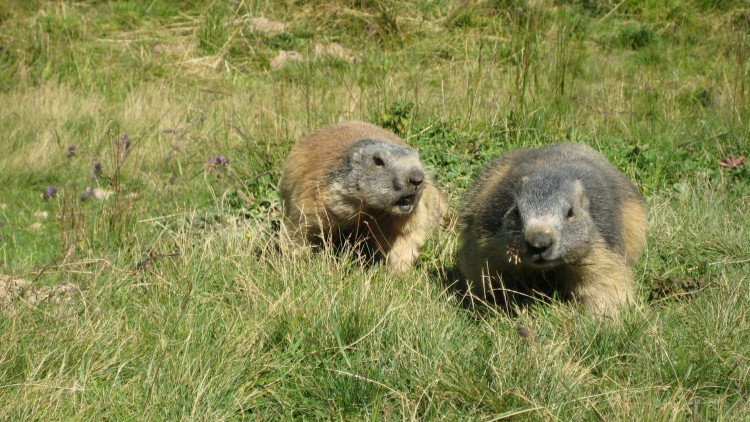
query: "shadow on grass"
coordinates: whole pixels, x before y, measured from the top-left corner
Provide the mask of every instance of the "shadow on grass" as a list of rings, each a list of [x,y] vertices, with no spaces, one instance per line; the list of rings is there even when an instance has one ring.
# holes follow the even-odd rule
[[[430,279],[439,280],[444,291],[457,299],[463,309],[478,316],[488,313],[501,312],[512,318],[526,312],[533,306],[550,303],[558,296],[554,290],[541,291],[529,289],[517,290],[508,289],[494,283],[490,286],[474,286],[464,278],[457,266],[453,265],[448,267],[434,269],[430,271]]]

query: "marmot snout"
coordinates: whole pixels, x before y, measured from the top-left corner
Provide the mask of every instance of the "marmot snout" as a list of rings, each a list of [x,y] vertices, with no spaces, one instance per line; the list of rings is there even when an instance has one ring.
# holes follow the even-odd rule
[[[517,254],[517,258],[529,265],[543,267],[563,263],[573,264],[578,263],[590,253],[595,227],[592,217],[588,212],[589,206],[585,193],[585,188],[581,180],[574,180],[564,174],[565,167],[557,169],[547,168],[538,170],[532,179],[529,175],[522,178],[514,193],[517,205],[511,209],[512,216],[506,217],[506,223],[520,229],[508,231],[510,243]]]

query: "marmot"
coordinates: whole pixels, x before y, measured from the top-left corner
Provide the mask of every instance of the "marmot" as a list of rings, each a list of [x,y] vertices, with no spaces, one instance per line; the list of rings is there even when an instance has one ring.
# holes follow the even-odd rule
[[[385,259],[387,268],[395,273],[402,273],[411,268],[428,233],[446,215],[447,200],[423,169],[417,150],[410,147],[394,133],[364,122],[344,121],[321,129],[299,140],[288,156],[279,185],[279,190],[285,215],[282,226],[282,245],[291,240],[292,245],[321,244],[343,238],[363,239],[372,251]]]
[[[595,150],[583,144],[567,143],[533,149],[519,149],[497,158],[481,173],[463,201],[466,208],[458,217],[462,243],[459,253],[459,268],[473,294],[506,306],[533,292],[549,293],[555,290],[562,296],[597,314],[616,316],[620,307],[636,299],[636,287],[631,268],[645,248],[646,210],[642,196],[632,182]]]

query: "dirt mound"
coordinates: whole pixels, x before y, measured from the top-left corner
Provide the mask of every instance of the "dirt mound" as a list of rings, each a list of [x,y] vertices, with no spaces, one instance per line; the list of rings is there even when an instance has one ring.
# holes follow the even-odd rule
[[[277,22],[264,17],[249,18],[247,22],[249,28],[254,32],[265,34],[271,36],[276,35],[286,30],[286,25],[282,22]]]
[[[353,60],[353,55],[350,50],[337,43],[321,44],[319,43],[314,45],[314,56],[306,57],[311,60],[314,59],[336,58],[347,61]],[[281,50],[275,57],[270,60],[270,65],[272,69],[277,70],[293,62],[305,60],[306,58],[302,53],[296,51],[290,50],[289,51]]]
[[[344,47],[341,44],[333,42],[335,43],[323,44],[319,43],[315,45],[315,53],[316,57],[321,58],[329,57],[330,58],[336,58],[344,60],[350,60],[352,57],[352,52],[348,49]]]
[[[24,304],[30,306],[34,306],[43,301],[50,300],[54,302],[60,302],[70,300],[79,290],[77,286],[65,283],[52,287],[35,286],[32,282],[25,280],[5,275],[0,274],[0,312],[10,315],[14,314],[17,306]]]
[[[303,57],[301,53],[294,51],[287,51],[281,50],[277,56],[270,60],[270,64],[271,68],[275,70],[279,69],[283,67],[289,63],[302,60]]]

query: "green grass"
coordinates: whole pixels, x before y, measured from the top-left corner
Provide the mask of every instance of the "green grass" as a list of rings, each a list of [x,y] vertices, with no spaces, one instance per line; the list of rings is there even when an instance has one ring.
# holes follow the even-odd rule
[[[81,292],[72,302],[31,304],[15,299],[13,314],[0,312],[0,418],[13,420],[190,419],[483,420],[742,420],[750,410],[750,239],[750,166],[722,170],[720,160],[750,153],[750,10],[743,1],[498,1],[432,2],[320,0],[309,2],[57,2],[13,0],[0,4],[0,271],[42,285],[76,284]],[[489,160],[510,149],[567,140],[590,143],[637,183],[649,203],[649,247],[636,268],[643,303],[627,312],[621,324],[607,324],[562,303],[540,304],[514,317],[492,309],[465,311],[443,282],[452,269],[459,238],[453,225],[431,237],[416,268],[401,278],[392,277],[380,266],[362,268],[354,256],[321,254],[291,258],[277,254],[273,235],[281,214],[275,188],[286,155],[296,139],[315,128],[343,119],[364,119],[396,131],[415,146],[456,210],[475,176]],[[701,290],[648,301],[653,283],[695,279]],[[271,65],[281,50],[297,50],[303,59],[277,68]],[[252,26],[256,16],[284,23],[284,30],[265,31]],[[79,199],[88,187],[112,192],[105,201]],[[334,42],[345,48],[344,57],[323,56],[315,51]],[[47,186],[58,187],[57,196],[42,199]],[[230,159],[227,165],[211,164],[216,156]],[[93,163],[101,162],[101,172],[92,179]]]

